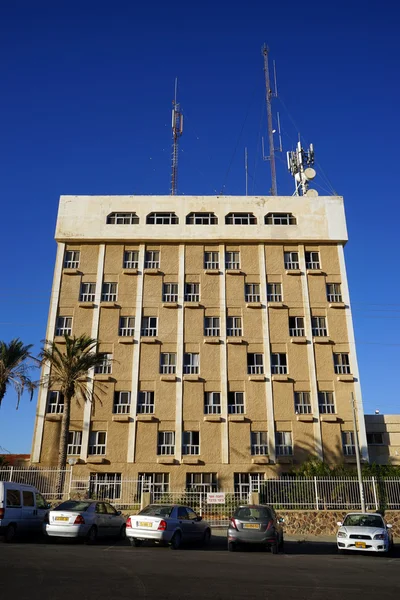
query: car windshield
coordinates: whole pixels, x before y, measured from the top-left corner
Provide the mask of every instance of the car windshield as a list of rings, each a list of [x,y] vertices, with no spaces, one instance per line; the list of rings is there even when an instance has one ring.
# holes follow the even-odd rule
[[[258,520],[262,521],[267,520],[271,520],[272,518],[271,512],[267,508],[263,507],[243,507],[237,509],[233,517],[239,520]]]
[[[77,511],[82,512],[87,510],[91,504],[91,502],[79,501],[67,501],[62,503],[53,509],[53,510],[58,511],[64,510],[65,511]]]
[[[384,524],[382,518],[378,516],[374,515],[362,514],[348,515],[345,519],[343,525],[349,527],[353,527],[357,526],[362,527],[374,527],[383,528]]]
[[[172,512],[174,507],[170,505],[149,505],[140,511],[139,514],[142,515],[162,517],[169,517]]]

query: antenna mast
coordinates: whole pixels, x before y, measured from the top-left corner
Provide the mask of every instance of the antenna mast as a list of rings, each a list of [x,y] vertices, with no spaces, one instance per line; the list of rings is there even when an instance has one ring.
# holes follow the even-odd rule
[[[267,118],[269,146],[269,157],[266,159],[270,161],[271,177],[271,195],[276,196],[277,194],[277,180],[276,176],[275,153],[273,133],[272,112],[271,100],[277,96],[276,89],[276,78],[275,81],[275,92],[272,91],[270,83],[269,66],[268,61],[269,49],[265,44],[262,48],[262,54],[264,58],[264,68],[265,78],[266,96]],[[274,67],[274,74],[275,72],[275,65]]]
[[[175,82],[175,93],[172,112],[172,136],[173,140],[172,151],[172,161],[171,184],[171,195],[177,195],[178,166],[178,142],[183,132],[183,115],[180,109],[180,105],[177,101],[177,89],[178,81],[176,77]]]
[[[295,151],[287,152],[287,159],[288,169],[294,178],[295,180],[295,191],[293,195],[297,196],[302,195],[317,195],[316,190],[309,190],[309,182],[316,177],[316,171],[311,167],[314,163],[314,151],[313,144],[310,144],[308,150],[304,150],[300,141],[299,140]]]

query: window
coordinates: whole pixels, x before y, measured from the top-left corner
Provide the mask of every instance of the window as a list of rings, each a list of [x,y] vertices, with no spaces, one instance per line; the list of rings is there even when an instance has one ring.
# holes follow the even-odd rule
[[[352,431],[342,431],[342,442],[343,452],[345,456],[354,456],[356,453],[354,432]]]
[[[304,318],[302,317],[289,317],[289,335],[292,337],[304,337],[305,335],[304,322]]]
[[[245,286],[245,301],[250,303],[253,302],[260,302],[260,285],[257,283],[246,283]]]
[[[68,439],[67,454],[70,455],[78,455],[81,453],[82,435],[82,431],[69,431],[68,434]]]
[[[171,431],[162,431],[158,433],[158,440],[157,455],[173,455],[175,452],[175,432]]]
[[[265,217],[265,224],[270,225],[296,225],[296,218],[290,213],[268,213]]]
[[[182,455],[200,455],[200,448],[199,431],[183,431],[183,438]]]
[[[186,224],[193,225],[209,225],[218,224],[218,218],[213,212],[209,213],[206,212],[202,213],[189,213],[186,217]]]
[[[282,300],[282,284],[280,283],[268,283],[267,286],[267,300],[273,302],[281,302]]]
[[[249,375],[258,374],[264,374],[263,359],[263,353],[247,353],[247,371]]]
[[[186,473],[186,488],[188,491],[197,492],[208,493],[217,491],[217,473]]]
[[[112,283],[104,282],[102,286],[102,292],[101,301],[104,302],[115,302],[117,299],[117,283]]]
[[[296,414],[312,414],[312,409],[310,399],[310,392],[294,392],[294,406]]]
[[[102,455],[106,454],[106,432],[102,431],[91,431],[89,437],[89,448],[88,455]]]
[[[143,317],[142,320],[142,326],[141,335],[144,337],[152,337],[157,336],[157,324],[158,318],[156,317]]]
[[[169,473],[139,473],[138,476],[139,481],[138,492],[139,497],[142,491],[151,491],[154,493],[163,494],[169,491]]]
[[[244,414],[244,392],[228,392],[228,414]]]
[[[174,212],[154,212],[147,215],[146,222],[148,224],[166,225],[177,224],[180,222],[177,216]]]
[[[219,252],[212,251],[208,251],[204,253],[204,268],[207,269],[219,269]]]
[[[383,437],[383,433],[375,432],[371,433],[367,433],[367,443],[371,445],[382,445],[384,442]]]
[[[137,408],[137,414],[154,414],[154,391],[140,391],[138,395]]]
[[[21,505],[21,498],[20,491],[18,490],[11,489],[7,489],[6,502],[6,507],[20,507]]]
[[[287,355],[284,353],[272,353],[271,356],[271,374],[287,374],[288,370],[287,365]]]
[[[328,335],[327,332],[326,318],[324,317],[312,317],[311,322],[312,320],[312,335],[315,337],[324,337]]]
[[[335,409],[334,396],[333,392],[327,391],[318,392],[318,396],[319,410],[320,414],[333,414],[336,412]]]
[[[342,302],[341,285],[340,283],[327,283],[326,286],[327,298],[328,302],[334,303],[338,302]]]
[[[96,284],[94,283],[81,283],[80,293],[79,300],[82,302],[95,302]]]
[[[310,251],[305,253],[306,269],[312,270],[316,270],[320,269],[320,263],[319,252],[317,251]]]
[[[163,374],[175,374],[176,372],[176,353],[161,353],[160,362],[160,372]]]
[[[131,391],[118,391],[114,393],[114,397],[113,414],[130,414],[131,396]]]
[[[227,336],[230,337],[238,337],[242,336],[242,318],[240,317],[227,317]]]
[[[34,495],[32,491],[23,490],[22,492],[23,506],[29,507],[33,507],[35,506],[34,501]]]
[[[251,492],[260,492],[261,490],[262,483],[264,480],[264,473],[234,473],[234,487],[235,493],[239,493],[241,498],[245,498]]]
[[[100,355],[102,361],[101,364],[96,365],[94,369],[94,373],[97,374],[111,374],[112,370],[112,361],[113,355],[104,353]]]
[[[59,391],[50,391],[48,394],[47,413],[58,414],[62,414],[64,410],[64,398],[63,394]]]
[[[221,414],[221,403],[220,392],[205,392],[204,397],[204,414],[209,415],[217,414],[215,415]]]
[[[298,252],[284,252],[284,265],[286,270],[295,270],[299,269],[299,257]]]
[[[110,213],[107,217],[107,224],[115,224],[119,225],[126,224],[139,224],[139,218],[135,212],[116,212],[114,213]]]
[[[95,497],[99,499],[107,499],[111,501],[121,498],[121,473],[90,473],[89,497]]]
[[[176,303],[178,300],[178,284],[176,283],[164,283],[163,286],[163,302],[168,303]]]
[[[251,455],[268,455],[268,433],[265,431],[251,431]]]
[[[276,432],[276,456],[289,456],[293,454],[292,436],[292,432]]]
[[[204,322],[204,335],[207,337],[216,337],[220,335],[220,318],[218,317],[205,317]]]
[[[188,302],[199,302],[200,298],[200,284],[198,283],[185,283],[185,289],[184,300]]]
[[[225,218],[225,223],[229,225],[253,225],[257,223],[257,220],[253,213],[229,213]]]
[[[233,270],[239,270],[240,268],[240,252],[236,251],[227,251],[225,255],[225,265],[226,269]]]
[[[70,268],[75,269],[79,267],[80,259],[80,251],[69,251],[69,250],[65,252],[64,267],[65,268]]]
[[[46,509],[48,508],[48,504],[47,502],[41,494],[37,493],[35,493],[36,503],[36,508],[41,509]]]
[[[336,374],[350,374],[351,372],[349,358],[349,353],[333,353],[334,365],[334,370]]]
[[[123,264],[123,268],[126,269],[137,269],[139,264],[139,252],[137,251],[124,251]]]
[[[146,251],[145,254],[145,262],[144,267],[150,269],[158,269],[160,266],[160,252],[158,251]]]
[[[120,317],[119,324],[119,336],[124,337],[133,337],[134,335],[135,321],[135,317],[133,316],[123,316],[125,317]]]
[[[68,317],[60,316],[57,318],[55,334],[56,336],[71,335],[72,329],[72,317]]]
[[[186,353],[184,354],[184,358],[183,373],[186,374],[198,374],[199,372],[199,354],[197,353]]]

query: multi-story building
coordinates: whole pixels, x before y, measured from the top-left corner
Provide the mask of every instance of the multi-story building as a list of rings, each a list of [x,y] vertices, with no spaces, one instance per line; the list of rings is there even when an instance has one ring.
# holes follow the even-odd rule
[[[148,480],[173,490],[203,485],[208,489],[232,489],[251,485],[255,492],[261,479],[275,475],[314,455],[331,463],[353,460],[355,449],[351,400],[352,391],[357,401],[360,445],[364,459],[369,458],[343,249],[347,236],[342,197],[296,197],[61,196],[56,232],[58,246],[46,339],[63,344],[62,334],[87,334],[98,340],[98,350],[104,354],[104,365],[92,376],[98,399],[92,403],[73,402],[68,450],[76,475],[92,473],[104,479],[145,476]],[[57,390],[40,389],[31,462],[35,464],[56,465],[63,398]]]
[[[374,414],[372,415],[365,415],[366,431],[369,454],[370,462],[382,465],[389,465],[400,466],[400,414],[389,415],[383,414]]]

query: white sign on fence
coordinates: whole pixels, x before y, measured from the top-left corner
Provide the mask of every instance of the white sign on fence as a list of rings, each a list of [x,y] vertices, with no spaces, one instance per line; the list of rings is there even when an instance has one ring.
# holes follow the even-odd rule
[[[225,504],[225,493],[207,493],[207,504]]]

